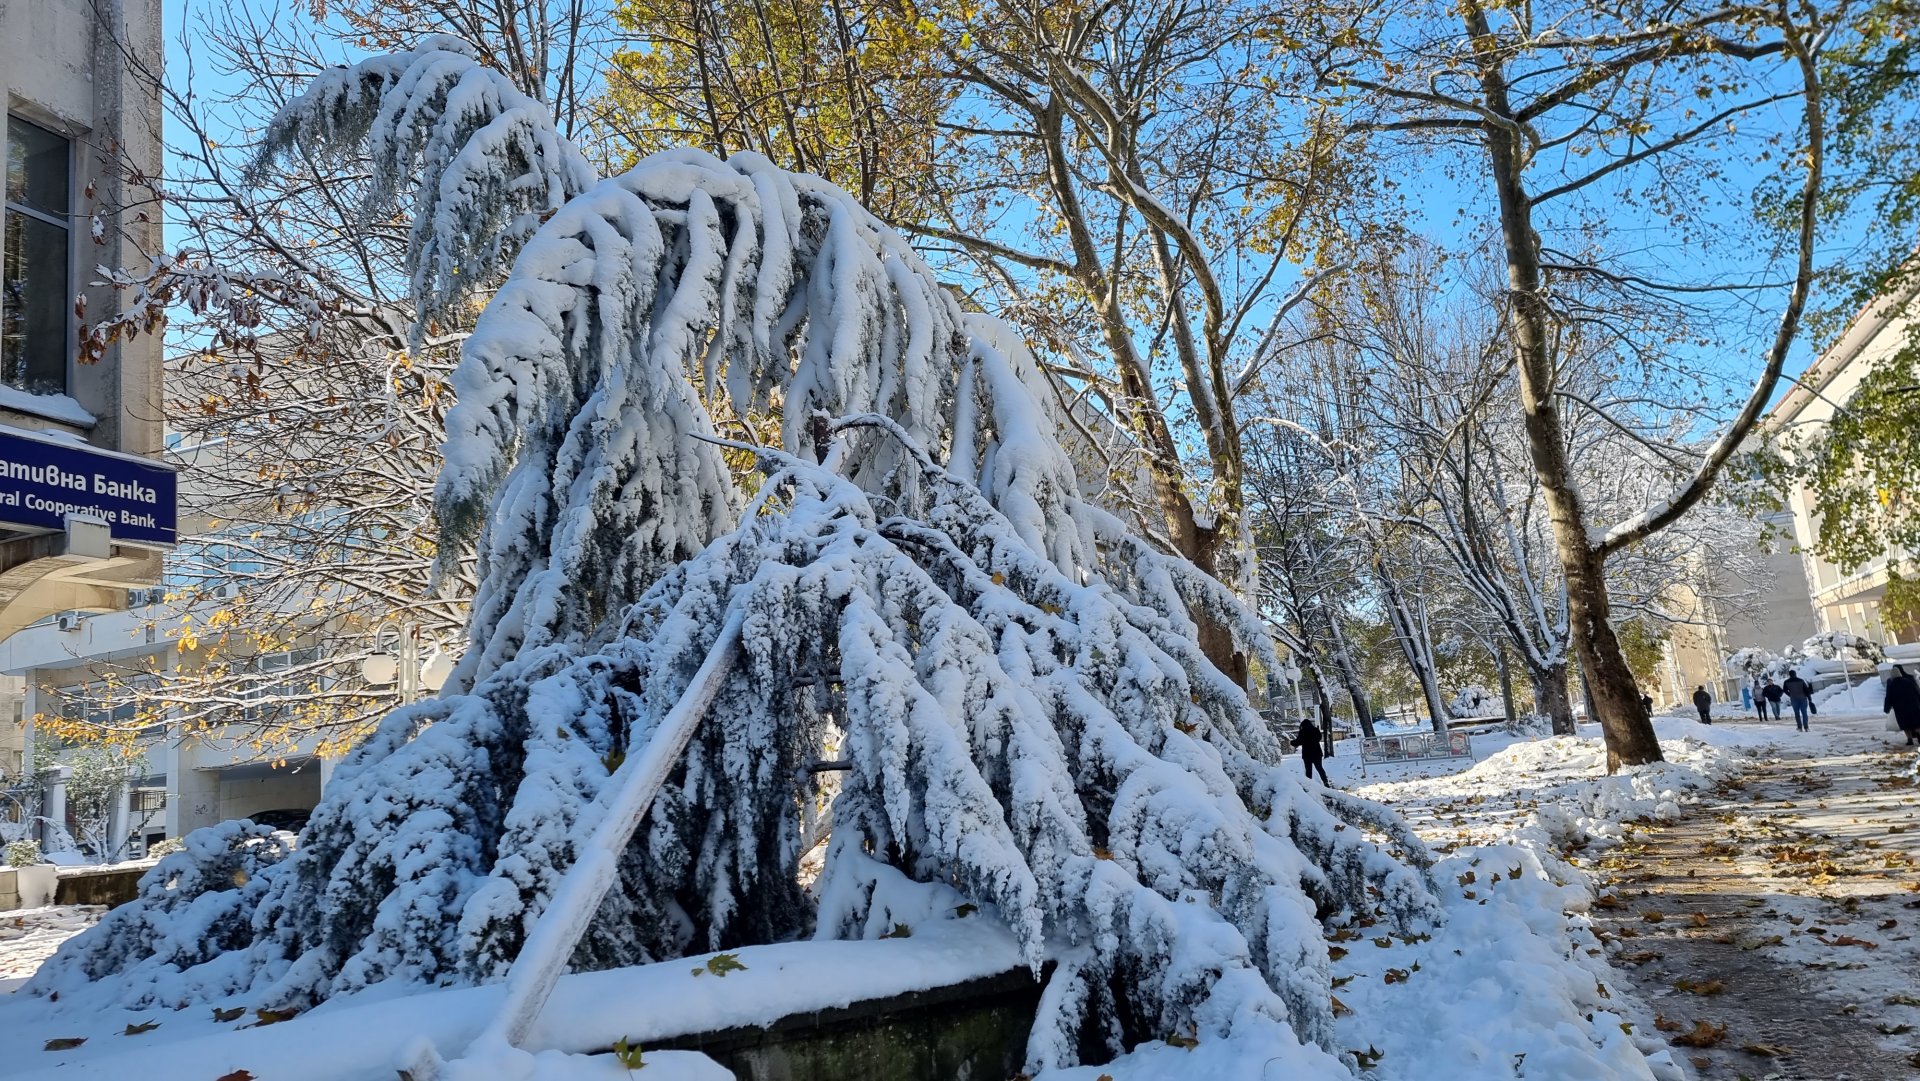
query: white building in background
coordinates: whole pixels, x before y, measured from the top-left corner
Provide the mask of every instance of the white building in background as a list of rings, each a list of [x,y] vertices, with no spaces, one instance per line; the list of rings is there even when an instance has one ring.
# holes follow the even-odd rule
[[[1756,547],[1763,529],[1771,536],[1761,570],[1749,580],[1723,566],[1705,565],[1695,568],[1693,581],[1674,585],[1667,606],[1690,620],[1674,625],[1664,646],[1657,689],[1649,689],[1661,707],[1689,706],[1694,687],[1705,686],[1719,702],[1742,702],[1743,679],[1726,671],[1725,658],[1742,648],[1761,647],[1777,654],[1820,630],[1808,590],[1801,557],[1794,549],[1792,514],[1782,511],[1760,517],[1755,523]],[[1761,602],[1736,611],[1714,598],[1758,591]]]
[[[1851,397],[1872,367],[1907,345],[1914,330],[1912,306],[1916,293],[1912,285],[1901,292],[1876,300],[1855,316],[1842,335],[1807,371],[1766,417],[1766,428],[1773,434],[1801,436],[1820,430]],[[1885,595],[1890,570],[1914,555],[1900,550],[1873,560],[1850,574],[1812,553],[1818,529],[1814,494],[1802,487],[1784,494],[1792,517],[1792,529],[1820,631],[1845,631],[1886,643],[1897,643],[1911,637],[1911,628],[1887,627],[1881,619],[1881,600]]]

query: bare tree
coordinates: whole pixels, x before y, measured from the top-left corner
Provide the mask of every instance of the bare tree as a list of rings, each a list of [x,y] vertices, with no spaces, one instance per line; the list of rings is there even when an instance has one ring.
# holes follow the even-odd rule
[[[1163,3],[1128,2],[1092,6],[1001,3],[940,35],[950,73],[961,85],[945,122],[953,164],[932,176],[943,220],[902,223],[936,253],[949,247],[982,282],[975,299],[1028,326],[1059,377],[1130,434],[1132,454],[1112,465],[1123,476],[1145,471],[1148,498],[1134,513],[1145,533],[1232,587],[1251,585],[1239,400],[1284,345],[1287,314],[1333,267],[1318,246],[1359,199],[1333,128],[1287,95],[1287,83],[1306,76],[1268,29],[1276,15],[1270,6],[1185,0]],[[1244,680],[1246,651],[1215,621],[1200,625],[1202,646],[1222,671]]]
[[[1502,312],[1508,324],[1522,424],[1566,581],[1572,639],[1604,727],[1611,765],[1658,761],[1658,744],[1615,635],[1606,576],[1607,561],[1672,524],[1704,497],[1767,405],[1793,342],[1812,281],[1814,232],[1824,150],[1818,56],[1831,24],[1831,12],[1790,5],[1556,4],[1493,9],[1470,0],[1456,7],[1392,12],[1400,31],[1390,39],[1350,20],[1320,38],[1322,82],[1351,112],[1353,128],[1469,145],[1493,198],[1488,220],[1500,236],[1507,270]],[[1609,319],[1608,300],[1661,301],[1682,321],[1697,297],[1750,296],[1755,284],[1698,278],[1677,280],[1609,246],[1604,221],[1623,203],[1644,205],[1691,245],[1699,242],[1699,182],[1717,176],[1743,148],[1736,126],[1780,102],[1798,105],[1798,128],[1774,131],[1800,181],[1778,321],[1756,351],[1758,370],[1733,419],[1692,460],[1674,464],[1666,494],[1600,527],[1566,452],[1582,410],[1570,409],[1562,388],[1566,340],[1573,332],[1613,335],[1620,352],[1669,366],[1679,359],[1659,327],[1631,327]]]
[[[453,367],[474,311],[446,313],[416,330],[407,221],[366,210],[376,192],[366,159],[296,159],[283,168],[256,169],[248,133],[260,130],[312,74],[332,67],[356,42],[393,43],[455,32],[564,124],[581,121],[597,88],[579,83],[604,20],[578,19],[577,4],[425,5],[399,10],[350,1],[318,24],[241,7],[213,12],[182,33],[184,62],[158,78],[168,119],[170,174],[135,177],[150,193],[150,214],[172,216],[171,250],[147,252],[145,265],[102,268],[124,304],[88,328],[92,343],[168,328],[166,414],[172,452],[186,467],[181,510],[192,531],[170,558],[165,600],[146,611],[178,656],[96,663],[98,709],[39,717],[49,729],[73,738],[131,742],[157,725],[248,745],[261,757],[343,752],[397,703],[398,683],[369,684],[361,662],[393,644],[375,638],[383,624],[417,635],[424,654],[457,648],[474,582],[470,559],[452,561],[434,582],[438,529],[431,512]],[[202,65],[236,77],[238,95],[212,103],[193,94]]]

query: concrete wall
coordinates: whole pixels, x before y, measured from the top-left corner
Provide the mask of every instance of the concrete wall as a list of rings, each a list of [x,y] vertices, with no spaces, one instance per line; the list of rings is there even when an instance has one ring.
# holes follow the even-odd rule
[[[157,88],[163,57],[160,0],[0,0],[0,89],[8,111],[74,139],[76,172],[71,216],[74,280],[67,292],[87,295],[89,313],[110,312],[115,301],[112,290],[90,286],[95,265],[140,267],[162,249],[161,215],[121,209],[146,197],[144,190],[126,190],[118,178],[122,162],[151,177],[162,174],[161,116]],[[102,363],[69,366],[69,395],[98,420],[91,426],[53,421],[36,413],[0,408],[0,423],[29,428],[58,428],[81,436],[95,445],[148,456],[160,452],[162,432],[160,341],[146,335],[111,347]],[[105,228],[103,244],[95,244],[88,233],[96,214]]]

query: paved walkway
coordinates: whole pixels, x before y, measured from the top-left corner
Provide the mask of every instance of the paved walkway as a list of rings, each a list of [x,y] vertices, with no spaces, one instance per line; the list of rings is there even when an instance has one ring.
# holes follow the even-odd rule
[[[1779,750],[1674,823],[1642,827],[1598,862],[1600,903],[1593,915],[1617,967],[1659,1017],[1659,1025],[1704,1079],[1804,1079],[1808,1081],[1894,1081],[1920,1077],[1920,788],[1914,787],[1912,752],[1895,749],[1879,717],[1816,718],[1816,733],[1804,737],[1781,725]]]

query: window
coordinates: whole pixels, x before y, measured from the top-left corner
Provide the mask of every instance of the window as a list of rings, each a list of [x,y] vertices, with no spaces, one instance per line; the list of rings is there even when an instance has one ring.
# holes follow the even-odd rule
[[[275,680],[265,679],[251,687],[240,691],[241,696],[261,703],[246,708],[242,714],[249,722],[261,723],[282,719],[281,714],[288,709],[287,702],[308,696],[317,679],[311,672]],[[253,671],[265,677],[312,665],[319,661],[321,653],[317,645],[290,650],[256,655],[250,666]]]
[[[143,707],[151,715],[155,704],[141,699],[156,686],[155,677],[139,674],[124,680],[111,683],[104,681],[58,688],[58,715],[65,721],[124,731],[134,731],[141,735],[155,735],[162,729],[158,721],[141,725]]]
[[[65,137],[11,115],[7,120],[4,219],[4,250],[0,252],[0,382],[36,394],[64,394],[67,389],[66,371],[69,352],[70,230],[71,144]]]

